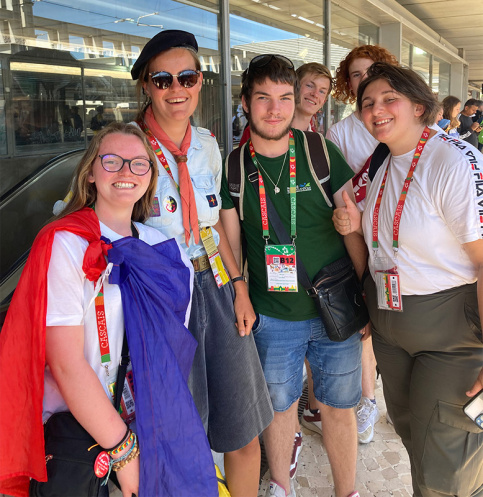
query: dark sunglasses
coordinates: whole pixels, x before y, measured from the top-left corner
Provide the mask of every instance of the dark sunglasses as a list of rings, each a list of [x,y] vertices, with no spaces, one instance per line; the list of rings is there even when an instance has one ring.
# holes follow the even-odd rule
[[[168,89],[173,83],[173,78],[176,77],[179,84],[185,88],[191,88],[196,85],[198,81],[200,72],[199,70],[185,70],[177,74],[170,74],[169,72],[161,71],[149,73],[149,75],[154,85],[158,88],[164,90]]]
[[[263,67],[267,65],[274,59],[281,63],[290,69],[295,69],[292,61],[286,57],[281,55],[275,54],[264,54],[255,57],[251,60],[248,68],[248,72],[252,68],[259,68]]]

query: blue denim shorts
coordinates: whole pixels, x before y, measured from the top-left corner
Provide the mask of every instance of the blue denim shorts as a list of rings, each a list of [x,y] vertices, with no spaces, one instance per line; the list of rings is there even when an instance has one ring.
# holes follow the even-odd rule
[[[317,400],[329,406],[337,408],[352,408],[359,402],[361,395],[361,335],[356,333],[344,342],[333,342],[328,338],[321,319],[317,318],[303,321],[286,321],[263,315],[258,315],[253,330],[255,340],[274,410],[278,412],[284,412],[301,397],[303,385],[303,364],[306,356],[311,367],[314,384],[314,393]]]

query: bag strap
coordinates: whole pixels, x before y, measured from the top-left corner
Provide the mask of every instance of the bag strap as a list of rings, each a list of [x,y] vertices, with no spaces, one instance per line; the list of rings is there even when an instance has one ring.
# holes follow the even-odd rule
[[[388,146],[383,143],[379,143],[375,149],[371,157],[370,158],[370,162],[368,175],[371,182],[380,167],[390,152]]]
[[[266,195],[268,218],[277,236],[280,244],[291,244],[292,241],[281,220],[269,196]],[[297,253],[296,257],[297,265],[297,275],[300,282],[309,295],[313,295],[315,291],[312,284],[305,267]],[[245,165],[249,181],[252,185],[259,199],[259,190],[257,185],[258,181],[258,171],[250,157],[248,149],[244,152],[248,153],[248,158],[246,156]]]
[[[225,174],[226,174],[229,192],[240,220],[244,219],[241,211],[243,190],[242,185],[243,164],[241,152],[244,147],[244,144],[230,153],[226,159],[225,164]]]
[[[127,369],[130,362],[130,359],[126,332],[125,328],[124,331],[123,342],[121,354],[121,358],[118,370],[116,384],[114,404],[116,411],[119,411],[120,404],[122,396]]]
[[[316,132],[307,131],[303,131],[304,141],[304,146],[309,167],[314,179],[318,179],[318,186],[323,196],[329,207],[334,208],[333,194],[330,185],[330,167],[328,155],[324,137],[320,134]]]

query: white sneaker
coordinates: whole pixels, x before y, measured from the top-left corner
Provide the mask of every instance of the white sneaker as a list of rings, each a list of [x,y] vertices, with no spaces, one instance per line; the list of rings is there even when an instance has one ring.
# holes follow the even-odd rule
[[[275,497],[287,497],[285,489],[274,481],[270,480],[268,489],[267,490],[266,497],[274,496]]]
[[[321,421],[321,417],[319,409],[311,410],[309,407],[308,402],[304,409],[303,415],[301,420],[301,424],[309,430],[318,433],[322,435]]]
[[[291,478],[290,483],[290,493],[286,495],[284,488],[271,479],[269,485],[267,490],[266,497],[272,497],[270,496],[279,497],[296,497],[294,481]]]
[[[374,436],[374,426],[380,418],[380,414],[376,404],[366,397],[362,397],[356,409],[357,427],[359,443],[368,443],[372,441]]]

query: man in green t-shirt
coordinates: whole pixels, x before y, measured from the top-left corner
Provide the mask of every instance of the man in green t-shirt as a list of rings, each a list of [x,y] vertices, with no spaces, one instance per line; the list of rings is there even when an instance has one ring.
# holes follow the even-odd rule
[[[357,452],[357,431],[353,408],[361,397],[361,334],[356,334],[344,342],[334,342],[329,340],[314,303],[297,280],[292,262],[294,249],[303,262],[311,279],[322,268],[349,253],[360,277],[365,266],[366,248],[357,237],[342,239],[336,232],[332,223],[332,210],[311,172],[303,146],[303,133],[291,127],[299,91],[297,79],[291,60],[279,55],[263,55],[254,58],[242,76],[242,105],[250,126],[251,139],[246,145],[263,182],[256,182],[258,193],[253,189],[245,170],[240,194],[241,226],[246,243],[251,299],[258,318],[252,329],[275,412],[274,420],[264,432],[264,439],[271,475],[270,487],[267,494],[279,497],[296,496],[289,473],[293,439],[293,419],[302,390],[304,357],[308,359],[312,370],[315,397],[321,413],[324,444],[327,450],[334,480],[336,497],[354,497],[360,495],[354,490]],[[337,147],[327,140],[326,145],[330,169],[330,184],[335,206],[343,206],[342,191],[346,191],[353,197],[351,178],[353,174]],[[239,259],[241,234],[238,214],[229,189],[225,170],[221,191],[222,201],[221,219],[231,245]],[[281,246],[267,217],[265,201],[266,195],[270,198],[285,228],[292,239],[291,244]]]

